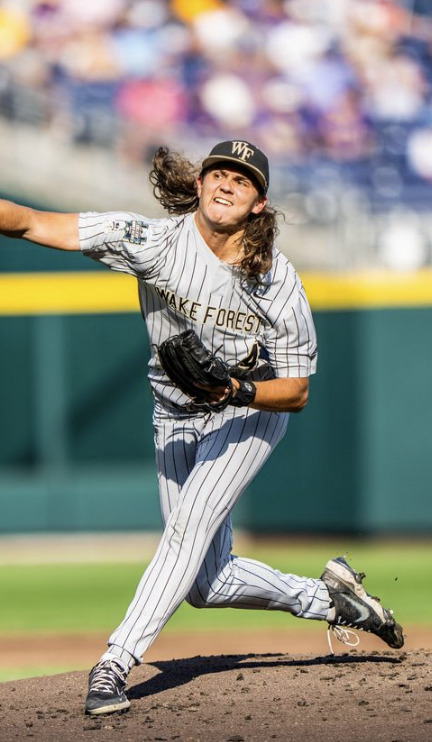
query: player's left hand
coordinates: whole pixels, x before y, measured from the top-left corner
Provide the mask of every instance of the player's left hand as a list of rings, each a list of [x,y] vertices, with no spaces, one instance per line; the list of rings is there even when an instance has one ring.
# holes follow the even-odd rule
[[[187,395],[192,399],[195,405],[212,412],[222,411],[231,401],[233,394],[233,386],[227,364],[220,358],[211,353],[204,345],[194,330],[187,330],[164,341],[158,348],[159,359],[162,367],[169,378]]]
[[[200,389],[206,392],[206,395],[212,404],[217,404],[222,402],[231,397],[232,393],[232,387],[228,386],[219,386],[215,387],[198,382],[195,382],[195,386]]]

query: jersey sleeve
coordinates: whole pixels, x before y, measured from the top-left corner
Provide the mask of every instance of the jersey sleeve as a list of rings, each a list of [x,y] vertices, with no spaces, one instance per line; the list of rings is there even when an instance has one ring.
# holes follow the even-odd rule
[[[93,259],[106,265],[113,270],[130,274],[144,279],[157,272],[159,263],[163,258],[163,248],[167,241],[164,236],[169,229],[169,219],[150,219],[130,212],[108,212],[104,213],[88,212],[79,214],[79,233],[80,247],[83,253]]]
[[[302,283],[296,272],[292,270],[291,280],[282,284],[289,287],[287,298],[282,302],[274,302],[278,313],[273,318],[265,334],[265,347],[268,354],[269,361],[275,372],[277,377],[306,377],[315,373],[317,366],[317,335],[309,303]]]

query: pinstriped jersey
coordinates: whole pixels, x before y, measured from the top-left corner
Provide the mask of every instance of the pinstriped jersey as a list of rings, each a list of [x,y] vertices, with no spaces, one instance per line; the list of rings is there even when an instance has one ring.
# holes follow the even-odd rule
[[[247,280],[239,269],[220,260],[207,245],[196,226],[194,214],[152,220],[134,213],[122,212],[95,213],[80,213],[79,224],[80,247],[84,254],[105,264],[113,270],[131,274],[137,278],[141,310],[147,326],[150,341],[149,380],[156,399],[169,408],[188,407],[191,401],[165,375],[158,360],[157,349],[164,339],[188,329],[194,329],[206,346],[231,366],[247,369],[248,377],[256,380],[273,377],[306,377],[316,371],[317,345],[315,328],[310,308],[301,280],[289,260],[274,247],[272,268],[259,284]]]

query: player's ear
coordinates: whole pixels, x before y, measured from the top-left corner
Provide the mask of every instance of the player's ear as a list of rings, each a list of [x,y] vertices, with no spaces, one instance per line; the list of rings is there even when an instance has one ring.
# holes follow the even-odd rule
[[[196,180],[197,186],[197,194],[199,198],[200,196],[202,191],[203,179],[202,174],[198,175]]]
[[[267,203],[268,200],[266,195],[263,195],[258,197],[256,202],[251,211],[251,213],[253,213],[257,215],[260,214],[265,207]]]

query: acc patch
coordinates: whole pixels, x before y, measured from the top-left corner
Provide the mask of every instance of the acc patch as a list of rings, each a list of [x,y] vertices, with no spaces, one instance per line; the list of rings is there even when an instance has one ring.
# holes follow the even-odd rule
[[[136,220],[125,223],[124,232],[124,239],[129,242],[135,244],[144,244],[147,240],[148,224]]]

